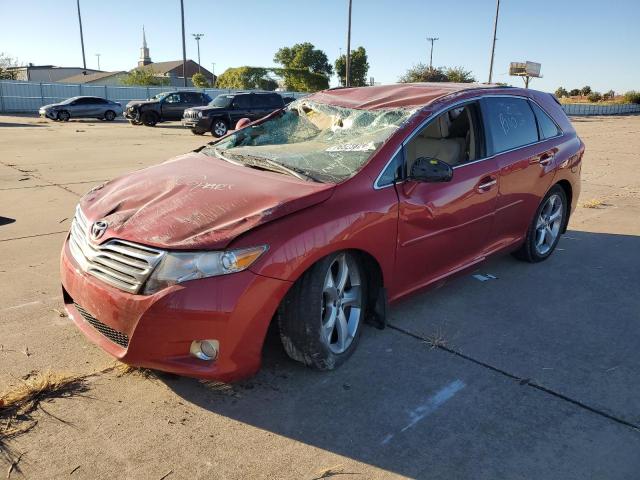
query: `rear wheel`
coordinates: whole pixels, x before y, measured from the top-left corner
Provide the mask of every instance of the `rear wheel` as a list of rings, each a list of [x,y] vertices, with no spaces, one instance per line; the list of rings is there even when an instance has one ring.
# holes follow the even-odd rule
[[[147,126],[153,127],[154,126],[158,123],[159,119],[158,115],[154,112],[144,112],[141,116],[140,121],[141,119],[141,123]]]
[[[281,340],[287,354],[293,359],[319,370],[330,370],[338,366],[348,359],[357,346],[365,313],[366,299],[366,282],[362,268],[356,256],[348,252],[340,252],[324,258],[307,271],[294,285],[283,301],[278,314]]]
[[[520,249],[513,254],[518,258],[531,263],[536,263],[544,260],[552,254],[556,247],[562,231],[567,213],[567,199],[564,189],[558,185],[554,185],[543,199],[538,208],[530,226],[524,243]]]
[[[218,138],[224,136],[228,131],[228,127],[225,121],[221,119],[214,119],[212,123],[211,130],[211,132],[213,136]]]
[[[116,115],[114,111],[109,110],[107,111],[106,111],[104,115],[104,119],[107,121],[112,121],[115,119]]]
[[[61,121],[67,121],[70,119],[70,115],[68,111],[64,110],[63,110],[59,112],[58,111],[57,119]]]

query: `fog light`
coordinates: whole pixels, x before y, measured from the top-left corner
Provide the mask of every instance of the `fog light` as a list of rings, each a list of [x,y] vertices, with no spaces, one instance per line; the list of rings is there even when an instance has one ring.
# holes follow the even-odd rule
[[[214,360],[218,357],[219,343],[217,340],[194,340],[191,344],[190,350],[190,354],[197,358],[201,360],[210,361]]]

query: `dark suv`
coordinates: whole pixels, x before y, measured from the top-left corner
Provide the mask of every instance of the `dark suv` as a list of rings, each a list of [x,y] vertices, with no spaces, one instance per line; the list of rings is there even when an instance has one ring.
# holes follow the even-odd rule
[[[263,117],[285,106],[283,99],[279,94],[268,92],[250,92],[246,93],[224,94],[217,96],[208,106],[185,109],[182,121],[183,125],[190,128],[193,134],[200,135],[210,131],[214,137],[224,136],[230,128],[234,128],[237,121],[243,118],[247,118],[252,121]]]
[[[167,92],[161,93],[147,100],[132,100],[125,106],[124,115],[132,124],[137,125],[143,124],[149,126],[153,126],[157,123],[164,121],[179,120],[182,118],[184,110],[191,107],[206,105],[211,101],[211,97],[204,93],[193,91],[178,91],[174,92]]]

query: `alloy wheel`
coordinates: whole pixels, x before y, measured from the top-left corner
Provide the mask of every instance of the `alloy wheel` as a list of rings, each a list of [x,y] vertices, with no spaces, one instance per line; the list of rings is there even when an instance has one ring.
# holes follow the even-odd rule
[[[215,135],[219,137],[224,136],[227,132],[227,127],[226,125],[223,121],[219,120],[214,122],[213,131]]]
[[[362,288],[360,272],[356,263],[350,255],[343,253],[336,257],[330,266],[326,274],[323,289],[322,314],[322,339],[333,353],[338,354],[344,353],[352,343],[360,325],[362,310]]]
[[[547,254],[553,247],[560,232],[563,219],[563,201],[559,194],[554,194],[548,198],[540,211],[536,225],[535,247],[538,254],[543,255]]]

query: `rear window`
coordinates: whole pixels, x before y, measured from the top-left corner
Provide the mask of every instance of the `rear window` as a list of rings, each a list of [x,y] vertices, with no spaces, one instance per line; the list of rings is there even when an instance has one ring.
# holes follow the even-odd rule
[[[555,123],[545,111],[535,103],[531,101],[531,106],[535,113],[538,122],[538,126],[540,131],[541,138],[545,139],[552,138],[560,134],[560,131],[558,127]]]
[[[528,101],[519,98],[489,97],[484,99],[483,105],[486,122],[489,128],[489,138],[493,153],[498,153],[517,148],[539,141],[536,119]]]

